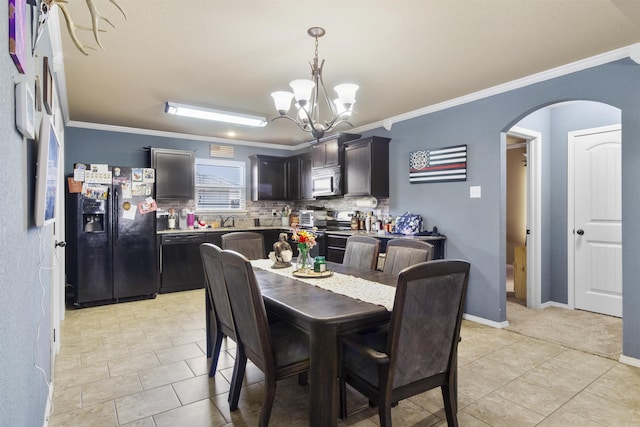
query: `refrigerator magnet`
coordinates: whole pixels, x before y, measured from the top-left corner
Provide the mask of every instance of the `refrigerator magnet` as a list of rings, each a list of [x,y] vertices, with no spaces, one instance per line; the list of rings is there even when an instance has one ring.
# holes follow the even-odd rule
[[[131,209],[127,210],[123,210],[123,214],[122,217],[123,219],[134,220],[136,215],[136,209]]]
[[[155,201],[156,200],[148,201],[147,199],[147,201],[139,203],[138,206],[138,210],[140,214],[146,214],[157,210],[157,205]]]
[[[143,182],[148,183],[154,183],[155,181],[155,170],[152,168],[143,168]]]
[[[143,180],[143,175],[142,168],[132,168],[132,181],[137,182],[142,182]]]
[[[129,182],[125,182],[127,183],[122,183],[121,186],[122,198],[125,199],[131,199],[132,197],[132,193],[131,186]]]

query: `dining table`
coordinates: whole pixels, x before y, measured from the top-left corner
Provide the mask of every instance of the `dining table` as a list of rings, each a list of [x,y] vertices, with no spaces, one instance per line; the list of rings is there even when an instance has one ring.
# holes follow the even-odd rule
[[[333,281],[321,277],[315,278],[302,278],[294,277],[281,269],[272,269],[268,260],[254,260],[252,265],[267,311],[303,330],[309,335],[310,353],[310,377],[309,392],[310,403],[309,426],[337,426],[339,404],[338,400],[338,340],[340,335],[383,324],[389,321],[398,276],[386,274],[380,271],[367,271],[327,261],[327,267],[333,277]],[[370,289],[377,289],[371,302],[360,299],[362,292]],[[216,324],[209,319],[207,323],[207,341],[210,342],[210,324]],[[325,284],[333,283],[339,278],[334,290]],[[210,310],[207,297],[207,312]],[[355,295],[349,288],[355,288]],[[369,299],[365,294],[364,299]]]

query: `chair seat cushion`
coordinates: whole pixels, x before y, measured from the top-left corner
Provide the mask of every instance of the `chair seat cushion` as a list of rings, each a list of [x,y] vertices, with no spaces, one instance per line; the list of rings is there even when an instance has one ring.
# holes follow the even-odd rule
[[[309,336],[302,331],[292,326],[286,322],[278,322],[270,325],[270,329],[275,361],[277,367],[282,367],[310,360],[309,359]]]

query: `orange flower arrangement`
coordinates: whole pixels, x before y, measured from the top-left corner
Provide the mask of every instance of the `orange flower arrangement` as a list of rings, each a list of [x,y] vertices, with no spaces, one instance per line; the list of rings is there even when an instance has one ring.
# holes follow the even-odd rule
[[[298,228],[299,224],[293,222],[292,227],[292,239],[299,244],[306,244],[309,249],[316,245],[316,235],[313,233],[318,229],[314,227],[312,231],[306,230],[301,230]]]

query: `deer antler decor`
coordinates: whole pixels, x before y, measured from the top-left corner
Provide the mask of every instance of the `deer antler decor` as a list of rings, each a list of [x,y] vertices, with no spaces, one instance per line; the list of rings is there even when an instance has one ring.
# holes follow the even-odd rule
[[[34,45],[34,49],[39,39],[45,24],[48,18],[50,9],[57,5],[63,13],[69,34],[72,40],[76,46],[83,54],[88,55],[87,49],[94,49],[93,47],[83,45],[77,35],[76,29],[83,30],[92,31],[97,44],[100,48],[104,49],[99,37],[99,33],[106,31],[100,28],[100,21],[103,20],[114,28],[116,27],[110,20],[102,15],[95,5],[95,0],[86,0],[87,6],[90,12],[92,24],[91,28],[75,24],[72,18],[69,10],[67,6],[68,0],[37,0],[39,8],[40,16],[38,22],[37,36]],[[117,7],[126,19],[127,15],[120,5],[114,0],[107,0]]]

